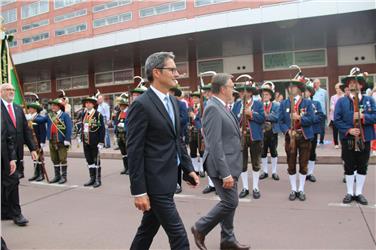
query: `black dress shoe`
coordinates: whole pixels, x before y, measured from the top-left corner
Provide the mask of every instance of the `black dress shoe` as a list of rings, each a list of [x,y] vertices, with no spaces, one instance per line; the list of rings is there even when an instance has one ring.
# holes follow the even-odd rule
[[[249,196],[249,191],[247,189],[243,188],[239,195],[239,198],[245,198],[248,194]]]
[[[19,173],[18,176],[19,180],[20,179],[24,178],[24,173]]]
[[[205,188],[202,192],[203,194],[207,194],[215,191],[215,187],[212,187],[208,185],[206,188],[205,186]]]
[[[246,250],[250,249],[250,246],[245,245],[241,244],[240,243],[236,241],[237,242],[221,242],[220,247],[221,250]]]
[[[21,214],[13,218],[14,223],[19,226],[26,226],[29,221]]]
[[[311,175],[307,175],[306,178],[306,180],[309,180],[311,182],[316,182],[316,180],[315,176]]]
[[[207,249],[204,242],[205,240],[205,235],[201,234],[203,233],[198,232],[196,228],[193,226],[191,229],[192,234],[193,234],[196,245],[199,248],[197,249],[203,250],[207,250]]]
[[[306,200],[306,196],[304,192],[303,191],[299,191],[297,194],[298,199],[301,201],[305,201]]]
[[[177,183],[177,187],[175,193],[176,194],[178,194],[182,192],[182,187],[178,184]]]
[[[293,191],[292,191],[289,196],[289,200],[292,201],[294,201],[297,197],[297,192]]]
[[[366,198],[361,194],[357,196],[355,196],[356,203],[357,202],[362,205],[368,205],[368,202]]]
[[[279,181],[280,179],[278,175],[279,174],[274,173],[273,172],[272,177],[274,180]]]
[[[354,197],[350,194],[346,194],[346,195],[343,199],[343,203],[346,204],[347,204],[351,203],[354,199]]]
[[[264,172],[259,176],[260,181],[261,180],[262,180],[266,178],[268,178],[268,174]]]
[[[253,198],[255,199],[259,199],[261,196],[260,191],[256,189],[254,189],[253,192]]]

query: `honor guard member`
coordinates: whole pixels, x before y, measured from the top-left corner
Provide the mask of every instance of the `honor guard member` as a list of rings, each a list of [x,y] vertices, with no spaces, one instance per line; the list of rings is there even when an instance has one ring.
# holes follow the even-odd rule
[[[322,128],[321,123],[324,118],[325,120],[325,115],[322,110],[322,108],[320,102],[313,100],[312,99],[315,93],[314,87],[309,84],[307,84],[305,92],[305,97],[312,101],[312,106],[314,114],[313,123],[312,125],[313,129],[314,136],[312,140],[311,141],[311,150],[309,159],[308,164],[308,172],[306,178],[306,180],[308,180],[312,182],[316,182],[316,178],[313,174],[315,166],[316,158],[317,158],[316,153],[317,142],[318,136],[321,132]]]
[[[289,98],[288,98],[281,102],[279,113],[279,125],[281,130],[285,135],[285,149],[287,157],[289,178],[292,191],[289,196],[289,200],[293,201],[297,198],[303,202],[306,198],[304,188],[307,172],[307,166],[310,154],[311,141],[314,137],[312,128],[314,113],[313,114],[312,102],[308,99],[303,98],[303,94],[305,90],[305,79],[301,79],[301,72],[299,67],[299,73],[294,78],[287,82],[289,85]],[[297,189],[296,163],[298,159],[299,165],[299,189]]]
[[[365,89],[367,73],[361,73],[359,68],[355,67],[350,71],[350,75],[346,76],[342,81],[348,87],[350,91],[349,95],[339,99],[336,104],[334,116],[334,120],[335,126],[339,129],[342,148],[342,158],[344,162],[347,193],[343,200],[343,203],[350,203],[354,200],[363,205],[367,205],[368,201],[363,194],[363,189],[365,182],[370,154],[370,142],[376,138],[375,134],[374,125],[376,122],[376,106],[373,97],[361,94],[362,89]],[[354,195],[355,170],[356,172],[356,186]]]
[[[28,110],[28,114],[26,116],[27,120],[31,120],[36,139],[37,139],[38,147],[42,151],[46,142],[46,125],[45,118],[40,115],[41,110],[42,112],[42,107],[38,101],[37,100],[34,102],[28,103],[27,106]],[[42,166],[42,162],[38,159],[33,161],[34,165],[34,176],[28,179],[30,181],[36,181],[40,182],[40,181],[44,180],[44,176]],[[43,120],[40,123],[39,120]]]
[[[105,128],[103,116],[95,109],[97,105],[97,97],[100,95],[99,90],[94,96],[88,97],[83,99],[82,101],[85,105],[86,110],[83,116],[82,121],[82,130],[81,137],[83,144],[84,153],[88,166],[89,171],[90,179],[84,186],[92,186],[95,188],[101,186],[101,173],[100,158],[99,151],[104,148],[105,132]]]
[[[278,151],[277,153],[278,139],[278,134],[280,131],[278,121],[279,103],[274,101],[274,91],[275,87],[273,82],[268,81],[264,83],[261,87],[261,91],[262,101],[264,106],[265,120],[263,131],[264,135],[263,144],[263,148],[261,158],[263,172],[260,176],[260,180],[264,179],[268,177],[268,162],[267,155],[269,150],[271,156],[272,174],[272,178],[277,181],[280,179],[277,173]]]
[[[120,109],[116,116],[114,121],[115,127],[115,134],[117,139],[117,143],[121,152],[122,156],[124,169],[120,174],[124,175],[124,174],[128,175],[129,174],[128,169],[128,159],[126,143],[126,125],[125,121],[126,121],[128,107],[129,105],[128,101],[125,97],[121,96],[120,96],[117,101],[118,105]]]
[[[55,183],[64,184],[67,180],[67,155],[69,148],[71,144],[72,124],[72,120],[68,114],[64,112],[65,108],[60,98],[54,100],[49,102],[51,106],[51,110],[46,118],[47,122],[47,139],[49,140],[50,156],[52,161],[54,165],[54,170],[55,174],[54,178],[49,183]]]
[[[243,171],[241,175],[243,186],[243,188],[239,195],[239,198],[245,198],[249,193],[248,174],[247,170],[248,160],[248,147],[250,154],[252,167],[253,187],[253,199],[259,199],[261,195],[259,187],[259,182],[261,163],[260,165],[263,139],[263,130],[262,128],[265,121],[265,116],[262,102],[253,99],[253,95],[258,95],[258,91],[252,77],[248,75],[241,75],[236,80],[244,77],[248,79],[243,87],[245,90],[246,103],[242,105],[242,109],[240,115],[240,123],[241,128],[247,131],[242,131],[243,135],[242,141],[243,145]]]
[[[189,129],[189,135],[190,139],[189,143],[191,160],[195,171],[198,174],[202,177],[206,176],[205,175],[203,167],[202,159],[204,151],[203,139],[201,132],[202,127],[201,118],[200,96],[200,92],[196,91],[191,94],[194,103],[193,107],[189,108],[189,112],[188,110],[190,120]]]
[[[135,76],[134,79],[140,79],[140,81],[138,85],[134,89],[130,91],[131,93],[131,97],[132,101],[136,100],[138,96],[139,97],[142,94],[147,90],[147,87],[144,86],[145,82],[143,78],[139,76]]]

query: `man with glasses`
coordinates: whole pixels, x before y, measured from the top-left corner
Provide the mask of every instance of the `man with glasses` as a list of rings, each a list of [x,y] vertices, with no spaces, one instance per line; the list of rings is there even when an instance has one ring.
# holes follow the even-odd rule
[[[135,100],[129,108],[128,119],[127,143],[129,162],[128,161],[131,194],[133,195],[135,206],[143,212],[143,218],[133,241],[130,249],[149,249],[160,226],[164,228],[168,236],[171,249],[189,249],[189,243],[183,223],[177,210],[173,199],[177,184],[177,174],[179,164],[189,180],[196,186],[199,184],[199,179],[194,170],[189,156],[185,147],[180,139],[180,127],[179,110],[176,98],[169,95],[169,90],[176,85],[176,79],[179,75],[176,68],[173,52],[157,52],[148,57],[145,64],[145,73],[151,85],[149,89]]]

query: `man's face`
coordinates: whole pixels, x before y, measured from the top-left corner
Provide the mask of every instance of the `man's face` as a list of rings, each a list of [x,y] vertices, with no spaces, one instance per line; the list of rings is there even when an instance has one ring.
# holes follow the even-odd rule
[[[298,87],[293,85],[294,86],[290,86],[290,88],[289,86],[290,92],[293,96],[295,96],[300,94],[300,91]]]
[[[228,103],[232,102],[233,99],[232,96],[234,85],[233,81],[231,80],[233,79],[229,79],[225,85],[226,86],[222,87],[222,92],[226,100],[226,103]]]
[[[193,96],[193,100],[194,104],[198,104],[200,102],[200,98],[196,96]]]
[[[126,109],[126,105],[122,104],[119,105],[121,111],[124,111]]]
[[[239,95],[241,99],[244,97],[244,90],[240,90],[242,91],[239,91]]]
[[[51,104],[51,109],[53,112],[57,112],[61,109],[60,108],[59,106],[55,104]]]
[[[8,84],[7,85],[2,87],[1,96],[5,101],[9,103],[9,102],[13,102],[15,94],[15,90],[12,85]]]
[[[312,97],[311,96],[311,92],[307,90],[305,90],[305,96],[308,98]]]
[[[136,98],[138,97],[142,94],[138,93],[134,92],[136,93],[132,93],[132,99],[134,100],[138,99]]]
[[[317,89],[319,88],[321,84],[319,79],[315,79],[317,80],[314,80],[313,85],[314,83],[314,88]]]
[[[359,82],[354,79],[350,79],[352,80],[349,80],[348,87],[350,90],[350,91],[354,91],[362,89],[361,88],[361,84],[360,86]]]
[[[29,107],[28,110],[29,113],[32,114],[36,113],[37,111],[37,110],[31,107]]]
[[[103,96],[99,96],[97,100],[98,104],[104,103],[103,102]]]
[[[266,102],[270,101],[271,97],[270,93],[267,91],[263,91],[262,94],[263,101]]]
[[[153,72],[153,78],[159,82],[160,84],[169,89],[175,87],[176,87],[177,83],[176,79],[179,75],[179,74],[176,68],[176,65],[173,59],[169,58],[165,60],[165,63],[162,69],[154,69]]]
[[[85,107],[89,110],[93,109],[94,105],[92,102],[87,101],[86,103],[85,101]]]

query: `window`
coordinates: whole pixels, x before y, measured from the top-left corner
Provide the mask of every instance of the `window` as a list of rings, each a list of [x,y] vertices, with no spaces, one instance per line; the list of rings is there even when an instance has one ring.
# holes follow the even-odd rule
[[[4,6],[9,4],[12,3],[16,2],[16,0],[1,0],[0,2],[0,6]]]
[[[208,71],[216,71],[214,72],[220,73],[224,71],[223,63],[223,59],[213,59],[211,60],[199,61],[198,64],[198,74]]]
[[[95,19],[93,23],[93,27],[96,28],[97,28],[118,23],[120,23],[130,21],[132,18],[132,12],[129,12],[118,15],[112,16],[111,16],[100,19]]]
[[[95,75],[95,85],[98,86],[106,86],[116,84],[126,84],[133,83],[133,67],[129,69],[122,70],[116,71],[97,73]]]
[[[200,7],[208,5],[223,3],[232,1],[230,0],[195,0],[194,2],[194,6],[196,7]]]
[[[17,31],[17,29],[15,28],[7,30],[4,32],[8,35],[11,35],[16,33]]]
[[[76,76],[64,78],[56,79],[57,85],[57,89],[69,90],[74,89],[78,89],[87,88],[88,86],[88,75],[84,75],[80,76]]]
[[[294,64],[298,65],[302,67],[325,66],[327,65],[326,58],[326,49],[315,49],[313,50],[290,51],[282,52],[268,53],[264,53],[264,61],[263,59],[264,66],[264,70],[269,70],[288,69],[290,65]]]
[[[49,20],[48,19],[44,19],[46,20],[43,20],[36,22],[28,24],[22,26],[22,31],[25,31],[33,29],[40,27],[45,26],[49,24]]]
[[[24,91],[27,92],[43,93],[47,93],[51,92],[51,81],[49,80],[44,80],[46,81],[41,81],[28,83],[24,83]]]
[[[151,16],[164,14],[177,11],[183,10],[186,8],[186,4],[185,0],[181,0],[179,1],[170,3],[152,7],[145,8],[140,10],[139,12],[139,16],[142,17],[147,17]]]
[[[11,23],[17,21],[17,9],[10,9],[10,10],[2,12],[1,15],[4,19],[4,24]]]
[[[87,9],[81,9],[83,10],[78,10],[73,12],[67,13],[63,15],[56,16],[54,19],[55,22],[59,22],[71,19],[78,17],[83,16],[87,14]]]
[[[26,37],[22,39],[23,44],[29,44],[31,43],[40,41],[45,40],[49,38],[49,33],[47,32],[43,32],[45,33],[41,33],[30,37]]]
[[[14,41],[8,42],[10,48],[17,47],[17,40],[12,40]]]
[[[109,9],[118,7],[129,4],[133,1],[129,0],[113,0],[113,1],[98,5],[97,5],[93,7],[93,13],[103,11]]]
[[[54,9],[64,8],[65,7],[73,5],[79,3],[83,2],[85,0],[55,0],[54,3]]]
[[[49,1],[47,0],[40,0],[42,1],[35,2],[22,6],[22,12],[21,10],[22,18],[23,19],[24,19],[39,15],[45,13],[47,13],[49,10]]]
[[[85,23],[77,25],[76,25],[63,28],[64,29],[55,30],[55,36],[61,36],[70,34],[85,31],[87,28],[87,24]]]
[[[188,62],[176,62],[176,66],[179,74],[180,74],[179,78],[188,78],[189,76],[189,66]]]

